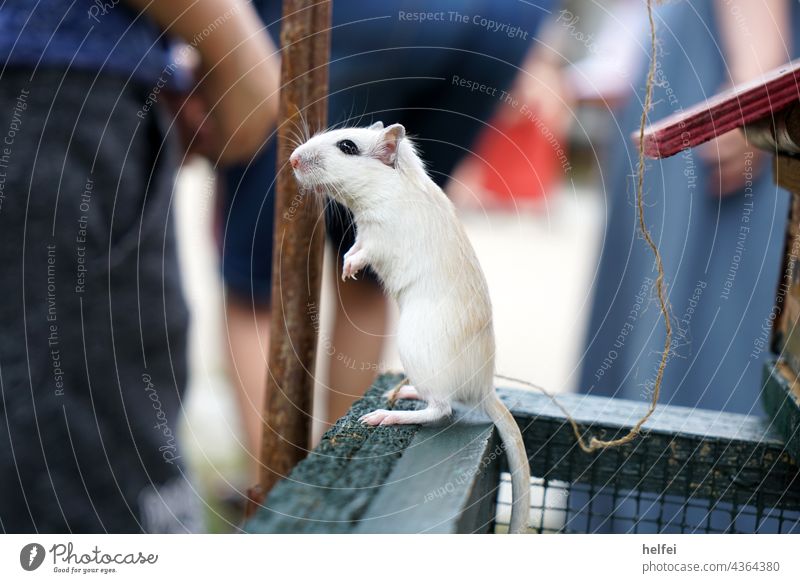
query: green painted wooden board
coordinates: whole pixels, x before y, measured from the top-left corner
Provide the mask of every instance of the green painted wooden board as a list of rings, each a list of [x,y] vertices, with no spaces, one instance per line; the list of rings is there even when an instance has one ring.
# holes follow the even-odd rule
[[[500,464],[503,452],[493,426],[488,421],[461,417],[454,423],[442,426],[424,427],[419,430],[388,478],[386,485],[382,488],[355,529],[359,533],[486,533],[492,530]]]
[[[499,473],[501,451],[497,446],[494,429],[488,421],[459,416],[458,422],[429,427],[366,427],[357,422],[362,413],[388,405],[382,395],[400,380],[400,376],[388,375],[382,377],[322,439],[318,447],[270,492],[263,506],[243,527],[246,532],[275,533],[420,532],[488,532],[492,526]],[[412,401],[398,401],[396,408],[411,409],[421,405]]]
[[[324,435],[319,446],[284,479],[273,488],[263,505],[243,527],[246,532],[289,533],[341,533],[350,532],[373,498],[384,485],[390,472],[418,430],[418,426],[369,428],[358,423],[358,418],[365,413],[387,405],[381,394],[393,387],[402,377],[395,375],[386,375],[379,378],[362,399],[356,402],[347,415]],[[418,404],[410,401],[399,401],[396,408],[414,409]]]

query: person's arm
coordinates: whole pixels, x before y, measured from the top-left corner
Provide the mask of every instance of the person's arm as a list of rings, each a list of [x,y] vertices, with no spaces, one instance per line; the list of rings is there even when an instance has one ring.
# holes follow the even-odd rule
[[[754,79],[791,59],[790,7],[788,0],[715,0],[715,13],[720,31],[722,47],[733,84]]]
[[[242,0],[125,0],[129,5],[146,13],[162,30],[179,37],[196,48],[200,56],[202,81],[200,87],[215,123],[216,139],[219,145],[219,159],[226,162],[243,160],[252,155],[262,143],[277,117],[280,76],[280,62],[273,44],[264,30],[260,20],[249,2]]]
[[[754,79],[791,59],[790,7],[788,0],[715,0],[715,14],[720,32],[720,42],[732,85]],[[701,156],[713,167],[711,191],[726,194],[738,191],[744,186],[747,167],[745,163],[746,156],[751,156],[756,170],[762,153],[748,145],[742,132],[737,131],[726,134],[700,148]]]

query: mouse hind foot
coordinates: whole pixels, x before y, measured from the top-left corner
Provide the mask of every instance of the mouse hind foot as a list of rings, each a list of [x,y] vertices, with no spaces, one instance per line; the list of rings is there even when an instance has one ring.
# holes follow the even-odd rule
[[[425,424],[439,421],[449,416],[451,412],[451,408],[448,404],[442,403],[435,404],[431,403],[424,409],[412,411],[391,411],[383,409],[379,409],[364,415],[359,420],[361,423],[372,426],[400,425],[417,424]]]
[[[398,399],[417,400],[422,400],[422,398],[415,387],[411,385],[401,385],[384,393],[383,397],[387,399],[392,403]]]

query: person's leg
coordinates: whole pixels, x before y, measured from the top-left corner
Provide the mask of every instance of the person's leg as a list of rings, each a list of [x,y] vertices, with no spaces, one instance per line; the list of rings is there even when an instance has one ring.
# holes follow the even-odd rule
[[[5,153],[5,193],[0,214],[0,292],[5,299],[0,309],[0,410],[0,470],[5,480],[0,501],[0,524],[6,532],[180,532],[202,530],[198,497],[190,482],[176,435],[186,380],[186,335],[188,315],[183,299],[170,206],[176,164],[156,107],[141,119],[148,91],[119,78],[41,68],[36,72],[6,68],[0,88],[4,128],[17,116],[13,147]]]
[[[229,293],[225,300],[225,318],[230,371],[229,378],[234,387],[244,432],[244,446],[252,462],[248,461],[249,477],[251,481],[256,478],[257,458],[261,446],[264,393],[266,384],[269,341],[270,310],[265,306],[254,306],[249,302],[244,301]]]
[[[361,397],[374,380],[378,372],[387,328],[388,310],[388,300],[374,276],[341,282],[341,260],[337,259],[337,267],[333,270],[337,284],[336,309],[332,340],[334,350],[330,351],[329,361],[327,420],[332,424],[345,414],[355,399]]]
[[[274,217],[275,146],[273,141],[249,164],[228,169],[220,174],[219,194],[221,203],[220,239],[221,245],[221,270],[225,287],[224,316],[230,381],[237,401],[244,435],[243,447],[248,457],[248,479],[251,483],[257,475],[257,461],[260,451],[269,341],[272,240]]]
[[[238,406],[244,435],[243,446],[248,457],[248,485],[255,483],[261,446],[270,331],[270,312],[274,211],[274,182],[276,178],[276,137],[272,136],[259,153],[248,163],[226,168],[219,175],[220,187],[218,191],[221,215],[219,237],[221,250],[221,273],[225,288],[224,313],[228,363],[228,374]],[[280,3],[263,0],[255,0],[254,6],[276,46],[280,46],[279,34],[281,11]]]

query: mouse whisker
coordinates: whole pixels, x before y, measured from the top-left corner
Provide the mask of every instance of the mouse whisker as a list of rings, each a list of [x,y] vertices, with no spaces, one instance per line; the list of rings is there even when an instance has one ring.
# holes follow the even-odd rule
[[[289,128],[287,130],[287,137],[289,140],[289,144],[292,150],[292,151],[301,145],[303,141],[301,137],[295,129]]]
[[[296,143],[295,146],[296,147],[307,141],[307,137],[305,137],[305,133],[303,125],[298,125],[296,118],[290,118],[289,123],[292,125],[288,129]],[[301,121],[302,123],[302,116],[300,116]]]
[[[369,89],[367,89],[367,94],[362,111],[358,118],[358,120],[354,123],[354,127],[360,126],[367,112],[369,96]]]
[[[311,138],[311,134],[309,126],[306,118],[301,110],[298,110],[298,114],[300,119],[301,125],[301,131],[304,138],[304,142],[307,141]]]

